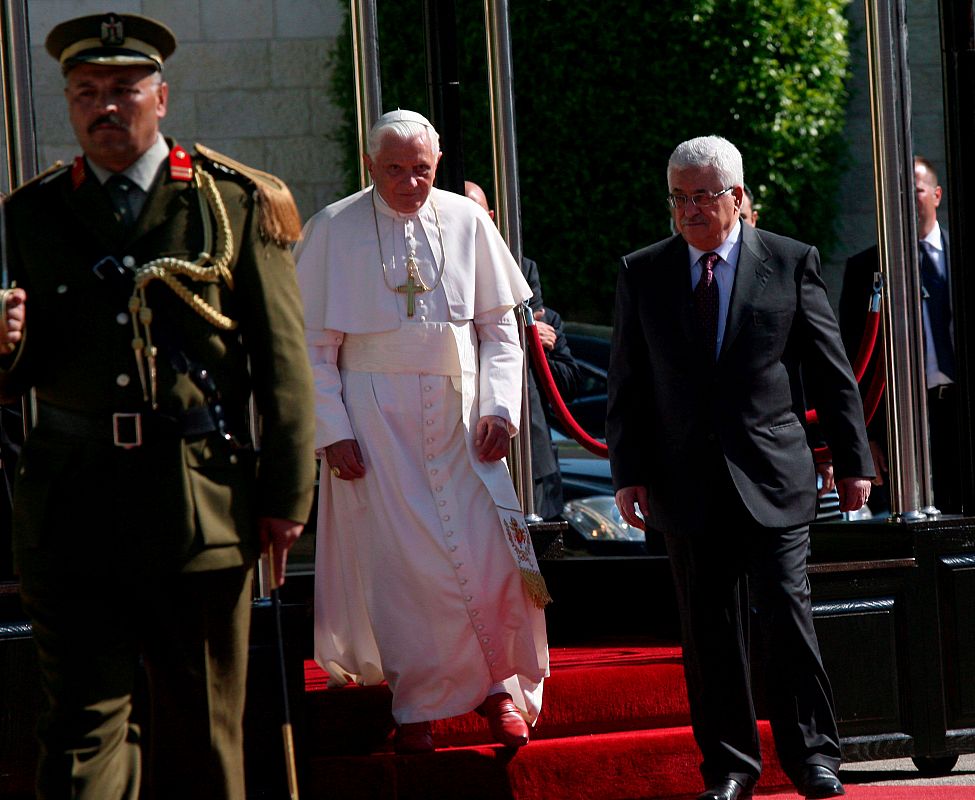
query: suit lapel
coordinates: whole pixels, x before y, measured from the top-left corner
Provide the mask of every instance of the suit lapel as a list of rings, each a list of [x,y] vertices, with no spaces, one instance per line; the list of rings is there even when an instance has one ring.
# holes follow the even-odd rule
[[[667,317],[676,317],[676,326],[680,332],[680,342],[689,349],[693,349],[699,358],[703,353],[703,345],[700,328],[694,306],[690,279],[688,246],[681,236],[676,236],[664,257],[664,268],[661,272],[662,283],[659,298],[667,306],[660,311]]]
[[[950,249],[948,231],[943,227],[941,227],[942,244],[942,248],[944,263],[946,280],[948,281],[949,289],[951,288],[951,281],[950,258],[949,251]]]
[[[768,262],[769,252],[759,237],[749,225],[742,223],[742,239],[738,262],[719,359],[729,350],[755,302],[765,288],[771,268]]]

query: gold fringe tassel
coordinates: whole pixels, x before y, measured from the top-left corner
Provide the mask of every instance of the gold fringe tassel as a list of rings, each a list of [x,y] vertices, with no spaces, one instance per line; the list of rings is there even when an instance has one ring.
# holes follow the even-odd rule
[[[542,575],[538,572],[531,569],[521,568],[520,572],[524,583],[531,599],[536,608],[543,609],[552,602],[552,598],[548,592],[546,583]]]
[[[195,149],[200,155],[212,161],[230,168],[250,179],[255,184],[260,212],[259,224],[262,234],[283,248],[300,239],[302,227],[301,217],[291,193],[286,184],[274,175],[249,166],[196,142]]]

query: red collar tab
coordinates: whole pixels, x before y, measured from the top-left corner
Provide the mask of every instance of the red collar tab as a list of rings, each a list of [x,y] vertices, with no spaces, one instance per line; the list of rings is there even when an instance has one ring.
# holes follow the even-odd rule
[[[172,180],[187,181],[193,180],[193,167],[191,159],[189,155],[185,149],[178,145],[174,145],[170,152],[169,159],[170,176]]]
[[[86,171],[83,156],[76,156],[73,162],[71,170],[71,180],[73,189],[75,190],[79,189],[86,179]]]

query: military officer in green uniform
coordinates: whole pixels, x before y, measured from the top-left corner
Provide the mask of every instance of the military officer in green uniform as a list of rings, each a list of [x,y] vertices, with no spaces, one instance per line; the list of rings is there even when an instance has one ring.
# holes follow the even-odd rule
[[[7,261],[14,287],[0,293],[0,392],[5,399],[33,388],[38,412],[17,469],[14,506],[14,554],[38,650],[47,706],[39,725],[41,752],[37,787],[39,798],[137,798],[141,781],[154,798],[243,798],[242,729],[252,568],[261,548],[271,546],[274,575],[283,576],[286,554],[309,515],[314,478],[312,377],[306,357],[301,306],[288,244],[300,233],[297,209],[282,182],[198,146],[195,156],[158,131],[169,99],[161,65],[177,44],[167,26],[142,16],[111,14],[72,19],[52,29],[45,47],[61,64],[70,119],[84,156],[21,187],[6,204]],[[150,699],[147,775],[141,777],[140,732],[130,719],[135,665],[140,657],[148,676]],[[259,449],[250,432],[247,401],[252,395],[260,420]]]

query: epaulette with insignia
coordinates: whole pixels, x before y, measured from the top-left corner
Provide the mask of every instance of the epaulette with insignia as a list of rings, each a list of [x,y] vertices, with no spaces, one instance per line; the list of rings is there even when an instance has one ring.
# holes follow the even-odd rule
[[[196,142],[195,149],[199,155],[224,169],[228,169],[241,175],[255,185],[260,209],[260,227],[262,234],[282,247],[288,246],[300,238],[302,228],[300,215],[292,195],[286,184],[276,176],[243,164]]]
[[[31,186],[38,185],[42,185],[57,177],[69,168],[61,161],[58,161],[50,167],[31,178],[23,183],[11,192],[10,197],[23,190]]]

